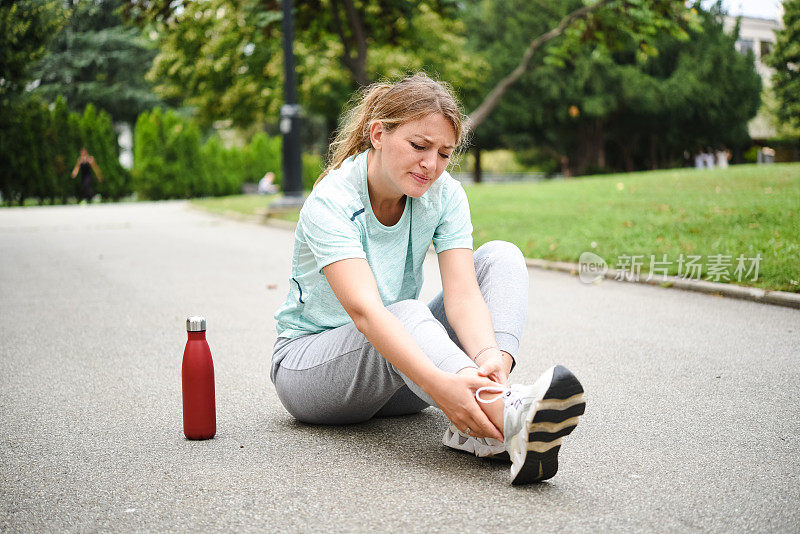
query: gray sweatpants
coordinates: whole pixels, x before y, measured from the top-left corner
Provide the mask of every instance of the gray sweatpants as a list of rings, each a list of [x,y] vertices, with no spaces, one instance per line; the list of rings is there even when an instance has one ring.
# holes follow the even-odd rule
[[[340,327],[291,339],[278,337],[274,346],[271,374],[279,399],[290,414],[300,421],[319,424],[345,424],[361,422],[371,418],[415,413],[435,403],[426,393],[378,353],[351,321]],[[504,241],[490,241],[474,251],[474,265],[480,290],[489,308],[499,348],[517,359],[520,340],[527,313],[529,277],[523,255],[517,245]],[[441,292],[428,305],[412,298],[386,306],[400,321],[428,358],[440,369],[454,374],[465,367],[476,367],[475,363],[465,354],[446,316]]]

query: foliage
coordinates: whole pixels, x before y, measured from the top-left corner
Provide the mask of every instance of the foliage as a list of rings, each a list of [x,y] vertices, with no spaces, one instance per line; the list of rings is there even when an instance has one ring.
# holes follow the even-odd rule
[[[195,108],[200,125],[206,127],[218,119],[230,119],[239,127],[262,121],[268,116],[276,117],[282,102],[281,81],[281,42],[274,23],[279,17],[261,11],[263,3],[252,0],[210,0],[206,2],[187,3],[182,13],[174,16],[174,20],[159,26],[159,52],[148,75],[149,79],[156,83],[155,90],[170,104],[183,104]]]
[[[317,154],[309,154],[305,153],[301,155],[302,165],[302,181],[304,189],[311,190],[316,180],[318,179],[324,168],[323,158]]]
[[[104,111],[98,111],[93,104],[88,104],[78,122],[81,144],[93,156],[101,171],[104,180],[93,187],[94,191],[102,197],[112,199],[116,201],[130,193],[130,175],[119,163],[119,147],[116,133],[113,127],[110,115]]]
[[[252,137],[250,142],[244,149],[244,181],[252,183],[258,182],[267,172],[273,172],[275,175],[274,183],[279,186],[282,182],[282,139],[278,136],[268,136],[265,132],[260,132]]]
[[[184,198],[229,195],[239,192],[244,182],[257,182],[269,170],[280,176],[281,156],[281,137],[268,137],[265,133],[256,134],[247,146],[226,148],[218,135],[213,135],[203,142],[200,128],[194,120],[183,117],[175,111],[157,108],[150,112],[145,112],[138,118],[134,135],[134,188],[141,197],[151,199]]]
[[[540,66],[523,75],[509,90],[495,111],[474,134],[477,147],[492,148],[505,145],[526,148],[535,143],[570,174],[602,171],[608,168],[630,170],[680,164],[684,150],[693,150],[696,144],[740,146],[747,142],[746,124],[759,105],[760,80],[752,65],[752,59],[739,55],[734,48],[735,37],[724,34],[718,12],[699,11],[696,16],[702,27],[689,30],[690,40],[680,40],[673,36],[652,37],[644,54],[641,41],[621,35],[614,46],[588,41],[583,46],[571,45],[572,54],[565,58],[540,49],[534,59]],[[512,54],[504,59],[502,50],[508,48],[519,54],[523,46],[522,37],[531,28],[536,31],[549,27],[562,15],[558,9],[570,10],[579,4],[548,2],[549,11],[520,0],[498,1],[484,0],[484,9],[471,13],[470,30],[474,30],[471,45],[477,48],[486,46],[486,54],[498,58],[488,79],[495,80],[515,62]]]
[[[785,0],[783,4],[784,12],[783,22],[785,27],[776,33],[777,41],[772,54],[765,60],[776,71],[773,77],[773,90],[779,103],[776,109],[778,118],[794,128],[800,128],[800,0]]]
[[[103,182],[94,185],[93,190],[104,198],[116,200],[129,193],[129,176],[119,163],[117,139],[109,115],[89,105],[82,115],[68,111],[64,99],[58,99],[52,109],[36,97],[14,99],[8,115],[3,114],[0,119],[0,164],[3,170],[0,180],[0,188],[4,201],[24,204],[25,199],[35,197],[43,204],[46,198],[52,204],[59,200],[63,203],[78,193],[80,186],[70,175],[78,156],[81,147],[85,147],[95,159],[103,175]]]
[[[204,183],[206,178],[199,163],[201,134],[197,126],[171,110],[164,112],[159,107],[150,112],[145,112],[137,119],[134,136],[134,153],[133,186],[140,197],[156,200],[170,198],[189,198],[196,195],[210,194],[209,187]]]
[[[21,0],[16,2],[6,1],[0,2],[0,102],[5,111],[6,106],[10,105],[9,97],[21,93],[30,79],[30,70],[44,53],[48,42],[64,22],[57,0]]]
[[[800,202],[800,164],[777,164],[772,165],[738,165],[725,169],[704,170],[680,169],[590,177],[579,180],[557,180],[529,183],[464,186],[469,199],[474,229],[475,247],[494,239],[508,240],[518,245],[526,257],[575,262],[584,251],[591,251],[599,255],[613,268],[621,255],[643,255],[643,280],[650,268],[651,254],[659,261],[666,253],[670,274],[676,275],[680,254],[702,256],[702,279],[707,279],[710,255],[730,256],[734,266],[739,255],[751,258],[761,255],[758,280],[718,280],[769,289],[800,292],[800,264],[796,261],[800,250],[800,232],[796,231]]]
[[[406,0],[370,0],[355,4],[350,1],[317,0],[296,3],[296,51],[299,99],[306,113],[324,117],[328,133],[334,129],[342,108],[356,87],[375,79],[400,75],[413,70],[422,69],[438,74],[458,87],[476,85],[485,62],[475,55],[464,53],[464,25],[456,16],[455,3],[439,1],[413,2]],[[193,107],[202,127],[218,119],[232,119],[235,125],[240,126],[277,119],[283,101],[282,74],[281,12],[279,3],[250,0],[212,0],[185,4],[182,13],[173,12],[168,6],[129,0],[126,5],[132,18],[155,23],[159,30],[159,51],[148,77],[156,83],[156,91],[170,104],[183,104]],[[355,19],[343,12],[342,4],[353,5]],[[369,48],[356,53],[368,41]]]
[[[49,52],[34,71],[41,81],[36,91],[47,100],[53,100],[60,95],[64,96],[71,110],[81,110],[91,103],[109,113],[115,121],[135,122],[139,113],[156,105],[158,101],[144,78],[155,54],[154,48],[139,35],[139,29],[124,26],[117,12],[123,0],[76,1],[67,9],[69,20],[49,46]]]
[[[535,55],[548,45],[543,59],[544,63],[563,67],[568,59],[588,45],[601,53],[619,49],[632,40],[637,46],[637,56],[642,60],[658,52],[651,42],[658,37],[667,36],[673,39],[683,39],[687,38],[686,29],[695,26],[694,10],[688,11],[683,2],[675,0],[598,0],[584,5],[580,2],[568,2],[552,3],[548,6],[539,5],[549,15],[558,15],[548,30],[523,40],[528,43],[515,67],[496,82],[477,108],[470,115],[469,126],[474,129],[479,127],[494,109],[508,90],[530,67]]]

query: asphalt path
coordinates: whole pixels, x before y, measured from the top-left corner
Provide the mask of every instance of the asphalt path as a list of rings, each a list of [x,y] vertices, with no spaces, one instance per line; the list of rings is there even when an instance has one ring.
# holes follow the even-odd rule
[[[449,450],[440,443],[447,419],[434,407],[413,416],[375,420],[347,427],[309,426],[295,422],[281,406],[267,375],[276,332],[273,314],[287,296],[293,232],[225,219],[195,210],[183,202],[0,209],[0,532],[71,531],[482,531],[797,531],[800,524],[800,310],[610,280],[590,286],[567,274],[532,270],[528,319],[513,381],[529,383],[551,364],[565,364],[580,378],[587,392],[587,413],[561,448],[559,473],[549,482],[522,487],[508,485],[508,465]],[[213,441],[189,442],[182,435],[180,371],[187,315],[205,315],[215,364],[218,432]],[[423,299],[430,299],[441,287],[435,256],[427,257]]]

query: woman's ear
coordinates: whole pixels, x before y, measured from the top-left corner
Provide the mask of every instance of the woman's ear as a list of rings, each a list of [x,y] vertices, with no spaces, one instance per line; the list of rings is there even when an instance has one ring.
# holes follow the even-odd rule
[[[382,146],[382,137],[385,130],[381,122],[377,121],[371,125],[370,130],[370,140],[372,145],[375,150],[380,150]]]

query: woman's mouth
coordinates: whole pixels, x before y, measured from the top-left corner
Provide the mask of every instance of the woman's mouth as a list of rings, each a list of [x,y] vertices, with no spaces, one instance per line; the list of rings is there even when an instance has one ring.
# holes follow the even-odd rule
[[[422,175],[415,173],[412,172],[410,173],[419,183],[424,184],[430,181],[426,178]]]

